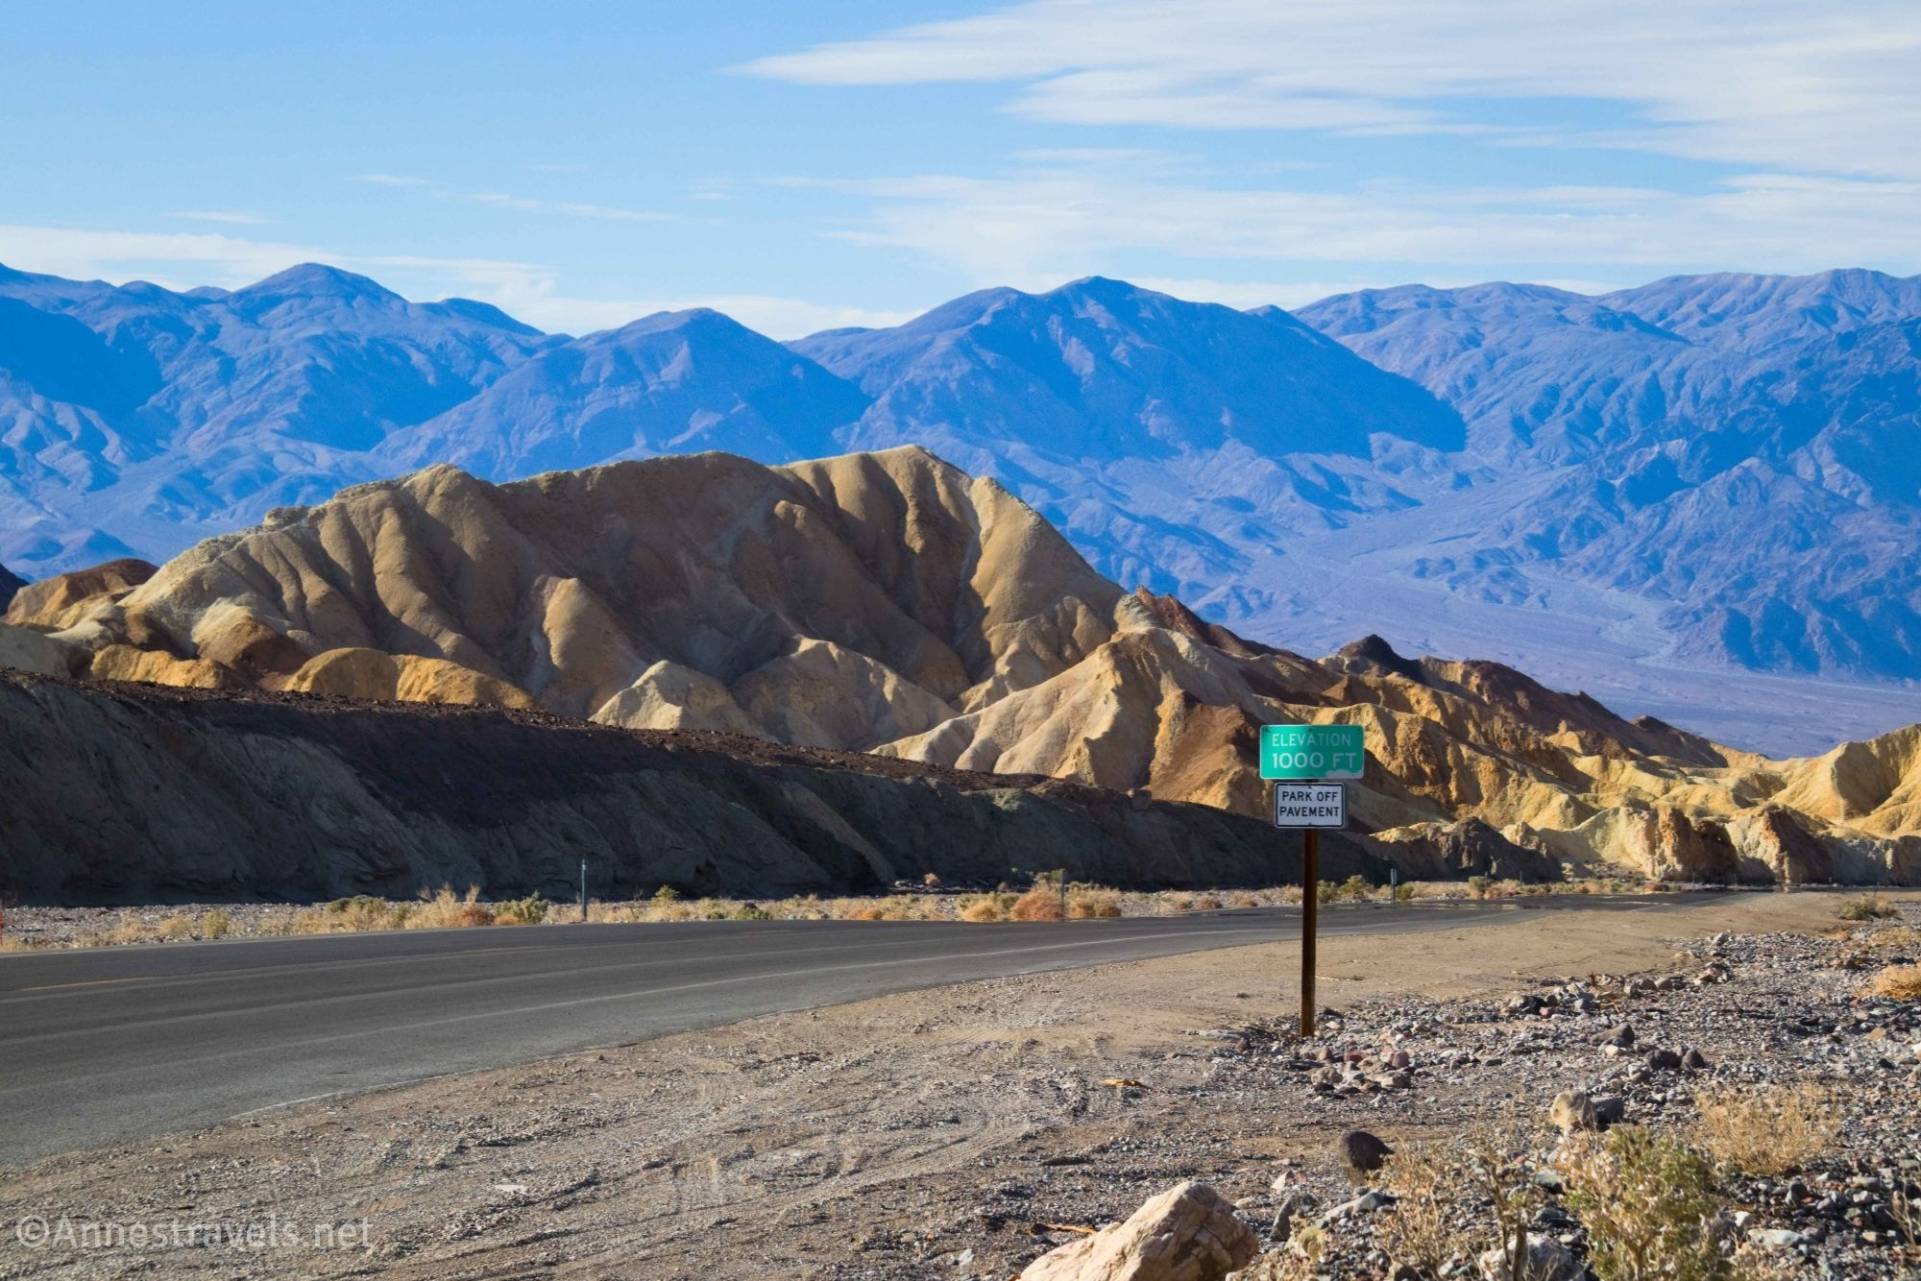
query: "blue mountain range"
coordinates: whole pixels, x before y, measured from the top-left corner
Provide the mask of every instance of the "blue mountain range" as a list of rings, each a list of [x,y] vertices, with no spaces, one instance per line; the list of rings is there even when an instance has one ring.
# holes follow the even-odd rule
[[[913,442],[1001,480],[1059,524],[1110,578],[1179,593],[1206,614],[1302,648],[1381,631],[1402,645],[1484,654],[1582,674],[1577,649],[1601,663],[1908,680],[1921,676],[1921,281],[1855,270],[1808,276],[1684,276],[1596,298],[1533,285],[1363,290],[1289,312],[1198,304],[1097,277],[1037,295],[999,288],[962,296],[894,329],[830,331],[782,345],[710,310],[664,313],[581,338],[541,333],[477,301],[411,302],[361,276],[309,264],[233,292],[72,281],[0,269],[0,561],[32,578],[125,554],[160,560],[196,540],[355,483],[446,460],[493,480],[668,452],[721,449],[772,462]]]

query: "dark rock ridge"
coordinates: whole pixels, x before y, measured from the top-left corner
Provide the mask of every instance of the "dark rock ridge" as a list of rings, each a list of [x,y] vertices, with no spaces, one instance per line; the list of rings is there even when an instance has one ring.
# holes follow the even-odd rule
[[[26,581],[11,573],[4,565],[0,565],[0,613],[4,613],[19,590],[26,585]]]
[[[328,897],[363,892],[405,897],[426,886],[476,884],[488,895],[571,892],[581,856],[591,859],[599,895],[637,897],[665,884],[693,894],[775,895],[872,889],[932,872],[949,882],[999,882],[1018,868],[1065,867],[1072,878],[1132,887],[1270,884],[1299,878],[1300,840],[1261,821],[1195,804],[1157,802],[1062,780],[962,772],[886,758],[795,748],[710,732],[628,732],[547,715],[463,707],[399,707],[298,696],[88,685],[0,670],[1,895],[29,903]],[[1322,846],[1323,875],[1384,880],[1389,866],[1350,840],[1331,836]]]

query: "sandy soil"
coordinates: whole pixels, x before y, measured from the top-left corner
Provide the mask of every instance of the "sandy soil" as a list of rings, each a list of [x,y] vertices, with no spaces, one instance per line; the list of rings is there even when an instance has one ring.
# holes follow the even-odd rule
[[[1294,947],[1271,945],[906,994],[243,1118],[200,1134],[56,1159],[8,1173],[0,1198],[0,1276],[412,1277],[833,1278],[1007,1277],[1065,1235],[1042,1224],[1091,1224],[1125,1216],[1147,1195],[1181,1178],[1201,1177],[1257,1210],[1279,1167],[1327,1178],[1332,1138],[1358,1115],[1389,1138],[1457,1124],[1488,1102],[1484,1085],[1424,1072],[1416,1088],[1330,1105],[1289,1076],[1243,1073],[1218,1051],[1220,1029],[1283,1016],[1297,1008]],[[1322,945],[1320,1001],[1343,1009],[1407,997],[1466,998],[1508,994],[1550,977],[1672,968],[1678,943],[1717,934],[1831,929],[1838,895],[1733,894],[1705,905],[1660,911],[1524,916],[1454,932],[1331,938]],[[78,1227],[105,1221],[241,1229],[272,1223],[268,1243],[25,1248],[9,1227],[26,1215]]]

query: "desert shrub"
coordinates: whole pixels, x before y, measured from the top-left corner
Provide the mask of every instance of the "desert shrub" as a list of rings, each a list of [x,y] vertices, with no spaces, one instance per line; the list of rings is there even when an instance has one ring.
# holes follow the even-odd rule
[[[1874,996],[1903,1001],[1921,1001],[1921,964],[1907,964],[1885,968],[1868,984],[1868,991]]]
[[[1871,893],[1854,897],[1845,901],[1837,912],[1841,920],[1853,922],[1868,922],[1896,918],[1899,914],[1898,908],[1882,899],[1879,895]]]
[[[1373,888],[1370,882],[1362,875],[1352,875],[1343,882],[1340,888],[1341,897],[1355,901],[1365,901],[1371,896]]]
[[[403,928],[412,912],[411,905],[391,903],[382,899],[363,895],[331,901],[318,907],[298,911],[289,923],[288,932],[299,934],[376,931]]]
[[[935,889],[939,887],[941,883],[940,877],[935,873],[930,871],[923,876],[922,883],[927,889]]]
[[[478,886],[470,886],[464,897],[456,894],[449,886],[443,885],[438,891],[430,895],[424,888],[419,901],[406,916],[403,923],[406,928],[461,928],[491,925],[495,921],[494,911],[480,902]]]
[[[1793,1086],[1715,1086],[1697,1093],[1698,1118],[1691,1134],[1695,1144],[1716,1163],[1743,1174],[1768,1177],[1800,1168],[1831,1147],[1839,1127],[1839,1117],[1830,1096],[1818,1086],[1806,1083]]]
[[[963,921],[975,923],[996,922],[1004,919],[1004,912],[994,896],[984,895],[972,899],[961,906],[958,917]]]
[[[647,919],[645,906],[639,903],[590,903],[587,920],[594,923],[637,923]]]
[[[1211,911],[1220,910],[1223,906],[1222,900],[1216,896],[1204,893],[1189,900],[1189,910],[1196,911]]]
[[[1410,902],[1414,900],[1416,893],[1414,885],[1410,882],[1399,882],[1393,888],[1392,895],[1394,902]]]
[[[173,913],[161,920],[155,928],[155,937],[167,941],[179,941],[193,938],[195,934],[196,919],[183,914]]]
[[[1711,1171],[1706,1159],[1679,1143],[1638,1126],[1620,1125],[1601,1135],[1582,1135],[1570,1140],[1560,1167],[1568,1185],[1568,1203],[1589,1232],[1589,1264],[1599,1281],[1728,1281],[1741,1275],[1741,1267],[1721,1250],[1709,1226],[1719,1207],[1711,1189]]]
[[[1475,875],[1468,878],[1467,884],[1470,895],[1476,899],[1485,899],[1489,897],[1492,884],[1487,876]]]
[[[1459,1201],[1469,1182],[1458,1146],[1449,1142],[1427,1141],[1402,1144],[1387,1168],[1384,1186],[1398,1198],[1391,1212],[1378,1220],[1381,1243],[1396,1266],[1411,1269],[1423,1278],[1440,1278],[1454,1259],[1473,1255],[1473,1243],[1464,1236],[1465,1215]]]
[[[1112,891],[1095,887],[1072,887],[1068,897],[1068,916],[1073,919],[1116,918],[1123,914],[1119,895]]]
[[[551,906],[537,891],[523,899],[506,901],[498,904],[494,910],[494,923],[505,925],[528,924],[539,924],[546,920]]]
[[[1256,894],[1244,893],[1233,896],[1230,900],[1232,906],[1238,909],[1252,909],[1262,906],[1261,900]]]
[[[773,919],[773,915],[757,903],[745,902],[736,906],[731,913],[729,919],[751,921],[764,921]]]
[[[197,926],[198,935],[205,939],[219,939],[224,937],[230,932],[232,921],[230,913],[223,909],[212,909],[202,913]]]
[[[1054,885],[1038,883],[1014,902],[1008,913],[1010,919],[1018,921],[1058,921],[1063,919],[1060,892]]]
[[[661,904],[673,903],[678,901],[683,897],[673,886],[666,884],[661,884],[652,897],[654,902]]]

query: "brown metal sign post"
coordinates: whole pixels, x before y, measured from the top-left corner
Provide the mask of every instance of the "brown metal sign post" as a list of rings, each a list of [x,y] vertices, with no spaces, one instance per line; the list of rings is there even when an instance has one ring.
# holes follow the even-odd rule
[[[1272,800],[1276,827],[1304,829],[1302,872],[1303,900],[1301,960],[1301,1036],[1314,1035],[1319,866],[1318,833],[1322,827],[1342,829],[1346,822],[1346,783],[1326,779],[1360,778],[1365,764],[1362,727],[1342,725],[1263,726],[1261,761],[1262,777],[1274,781]]]
[[[1303,933],[1301,951],[1301,1007],[1300,1028],[1302,1037],[1313,1037],[1315,1029],[1315,983],[1318,893],[1318,828],[1307,828],[1304,835],[1303,876]]]

